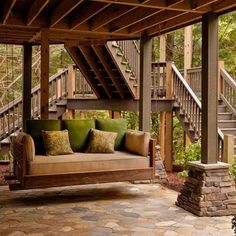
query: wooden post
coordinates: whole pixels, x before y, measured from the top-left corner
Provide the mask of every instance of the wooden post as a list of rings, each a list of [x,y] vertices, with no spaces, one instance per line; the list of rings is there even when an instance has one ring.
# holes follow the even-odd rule
[[[160,154],[161,156],[162,161],[163,160],[165,160],[165,112],[160,112],[160,121],[159,136]]]
[[[210,12],[203,15],[202,20],[202,125],[201,158],[201,162],[205,164],[210,164],[217,163],[218,159],[218,133],[217,116],[218,94],[218,15],[214,13]]]
[[[140,92],[139,113],[139,129],[145,131],[150,132],[151,110],[151,70],[152,62],[151,64],[152,54],[152,42],[151,38],[143,37],[142,37],[140,41]]]
[[[224,68],[224,61],[218,61],[218,99],[220,99],[220,97],[223,91],[223,81],[221,75],[221,69]]]
[[[41,74],[40,87],[41,85],[40,94],[41,114],[41,119],[48,119],[49,99],[49,47],[48,34],[48,30],[46,29],[42,29],[41,32]]]
[[[223,156],[223,162],[225,162],[231,165],[233,164],[234,160],[234,136],[229,134],[225,134],[227,135],[224,135],[224,144],[223,151],[224,149]]]
[[[160,122],[159,137],[160,153],[162,160],[165,160],[165,125],[166,125],[165,112],[160,112]],[[166,60],[166,35],[161,35],[160,38],[160,62],[165,62]],[[163,77],[160,77],[160,86],[163,86],[164,84]],[[162,72],[164,71],[159,71]]]
[[[75,82],[76,76],[75,72],[76,73],[75,69],[73,65],[69,65],[68,67],[68,71],[67,86],[67,94],[68,92],[67,97],[70,98],[74,98],[75,92],[75,88],[76,80]]]
[[[59,98],[62,96],[62,81],[60,78],[58,81],[57,79],[56,86],[56,97]],[[57,73],[61,73],[63,70],[63,68],[58,68],[57,71]]]
[[[27,43],[25,44],[24,45],[24,49],[23,68],[23,109],[22,113],[23,117],[23,130],[25,133],[26,129],[26,121],[30,119],[31,119],[31,96],[32,76],[32,45],[31,45]]]
[[[110,117],[113,119],[117,119],[121,118],[121,111],[117,111],[111,110],[110,113]]]
[[[166,112],[166,120],[165,133],[166,131],[165,138],[165,166],[167,171],[172,171],[173,169],[173,117],[172,112]],[[167,72],[166,80],[167,78],[166,85],[166,98],[168,99],[172,99],[173,97],[173,79],[172,62],[167,62],[166,67],[166,74]]]
[[[184,32],[184,77],[186,81],[187,79],[187,70],[191,68],[192,64],[192,26],[186,26]]]

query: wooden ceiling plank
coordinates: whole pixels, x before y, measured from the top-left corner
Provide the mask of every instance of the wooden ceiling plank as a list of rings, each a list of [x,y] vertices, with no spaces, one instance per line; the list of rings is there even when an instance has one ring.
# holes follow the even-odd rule
[[[89,21],[90,29],[95,31],[105,25],[129,12],[134,9],[134,7],[124,6],[112,5],[106,8],[98,14],[93,17],[90,21],[90,23]]]
[[[30,26],[37,17],[42,11],[49,2],[49,0],[35,0],[31,5],[29,10],[28,12],[26,24],[28,26]]]
[[[201,14],[195,13],[189,13],[191,14],[185,13],[180,16],[173,19],[169,21],[164,22],[153,27],[147,30],[146,33],[150,36],[154,36],[162,34],[162,32],[167,30],[168,29],[170,31],[180,28],[187,23],[191,24],[191,22],[195,22],[197,19],[201,19]]]
[[[51,16],[50,25],[50,27],[52,27],[54,26],[61,20],[66,16],[74,9],[80,4],[84,1],[80,0],[63,0],[59,5],[54,11]]]
[[[14,6],[16,2],[16,0],[7,0],[4,7],[2,19],[2,23],[4,26],[7,22],[9,16],[12,10],[12,9]]]
[[[146,9],[145,11],[142,9],[136,9],[124,15],[123,17],[111,22],[109,25],[109,31],[115,33],[113,32],[119,31],[131,25],[147,18],[155,14],[156,14],[156,9]]]
[[[75,29],[80,25],[85,22],[89,19],[97,14],[110,5],[110,4],[105,3],[101,3],[95,2],[92,1],[92,2],[87,3],[87,5],[79,10],[75,16],[71,19],[70,24],[70,29]]]
[[[228,11],[231,9],[235,9],[236,7],[236,1],[234,0],[226,0],[213,4],[212,10],[217,13]]]
[[[186,13],[176,11],[162,10],[162,11],[150,17],[144,21],[142,21],[133,25],[128,28],[128,32],[131,34],[136,34],[149,28],[153,27],[157,24],[170,20],[174,18],[182,15]],[[219,0],[194,0],[191,2],[191,6],[193,10],[197,10],[198,9],[206,6],[207,5],[215,2]],[[172,5],[171,6],[178,4],[179,4],[176,0],[174,4],[174,0],[172,0]]]
[[[89,47],[84,46],[80,46],[79,48],[89,64],[93,70],[97,78],[101,84],[105,91],[108,97],[108,98],[112,98],[109,87],[108,87],[107,83],[104,78],[98,67],[97,63],[94,58],[91,54],[89,50]]]
[[[104,67],[110,78],[114,84],[122,99],[123,97],[124,99],[124,91],[121,85],[117,79],[115,78],[114,73],[111,68],[110,65],[111,64],[110,62],[104,54],[103,49],[102,50],[101,46],[96,45],[92,45],[92,47],[94,51],[100,60]]]

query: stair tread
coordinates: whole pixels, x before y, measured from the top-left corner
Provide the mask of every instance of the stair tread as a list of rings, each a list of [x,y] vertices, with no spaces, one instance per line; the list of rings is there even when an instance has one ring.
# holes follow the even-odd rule
[[[224,131],[227,130],[236,130],[236,128],[219,128]]]
[[[221,112],[217,113],[221,115],[222,114],[227,114],[228,116],[228,114],[232,115],[232,113],[230,112]]]
[[[218,120],[218,123],[222,122],[223,123],[229,123],[233,122],[236,123],[236,120]]]

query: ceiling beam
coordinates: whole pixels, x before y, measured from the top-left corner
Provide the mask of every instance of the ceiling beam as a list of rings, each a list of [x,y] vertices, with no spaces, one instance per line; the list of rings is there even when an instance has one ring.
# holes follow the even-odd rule
[[[7,0],[5,3],[3,11],[2,20],[2,24],[5,25],[12,10],[12,9],[14,6],[16,2],[16,0]]]
[[[110,5],[111,4],[101,3],[92,1],[90,2],[89,2],[77,12],[75,16],[70,20],[70,29],[75,29],[83,23],[90,19],[90,18],[94,16]]]
[[[29,10],[28,12],[26,24],[28,26],[30,26],[37,17],[42,11],[49,2],[49,0],[35,0],[31,5]]]
[[[66,16],[82,2],[84,1],[80,0],[63,0],[53,12],[51,16],[50,25],[50,27],[52,27],[54,26],[61,20]]]

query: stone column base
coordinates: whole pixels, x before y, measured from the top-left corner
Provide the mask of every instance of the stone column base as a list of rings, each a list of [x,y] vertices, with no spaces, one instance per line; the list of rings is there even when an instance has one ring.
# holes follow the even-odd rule
[[[189,163],[190,170],[185,182],[177,199],[176,205],[190,212],[199,216],[219,216],[236,215],[236,198],[235,183],[231,176],[229,172],[229,164],[219,162],[216,164],[203,164],[198,161]]]

